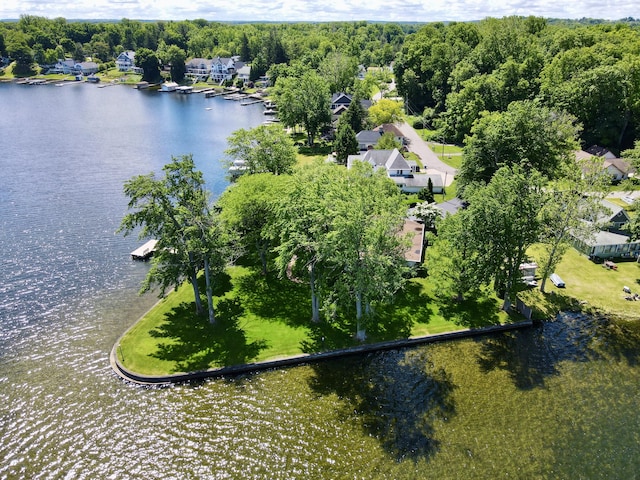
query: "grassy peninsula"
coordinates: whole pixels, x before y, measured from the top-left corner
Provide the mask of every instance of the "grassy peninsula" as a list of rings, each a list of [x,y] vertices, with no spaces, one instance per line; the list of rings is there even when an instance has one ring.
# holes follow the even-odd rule
[[[138,373],[150,375],[163,375],[214,368],[249,362],[273,360],[288,356],[340,348],[358,344],[349,330],[332,327],[325,323],[311,324],[308,320],[310,308],[306,287],[274,276],[263,277],[258,268],[247,266],[234,266],[228,269],[225,284],[216,299],[220,320],[212,326],[206,318],[194,315],[192,291],[187,283],[160,301],[122,337],[117,347],[118,360],[127,368]],[[561,289],[548,282],[546,294],[541,294],[538,289],[523,291],[519,296],[535,309],[537,318],[551,319],[560,309],[576,309],[623,318],[640,318],[640,301],[626,301],[622,286],[629,286],[632,291],[640,291],[640,264],[633,262],[618,263],[618,270],[610,270],[592,262],[575,251],[570,250],[556,271],[566,281],[566,288]],[[457,306],[444,304],[437,296],[426,279],[416,278],[411,280],[393,305],[379,314],[389,319],[384,330],[371,329],[367,341],[372,342],[412,336],[418,336],[508,321],[508,316],[499,309],[500,302],[494,296]]]

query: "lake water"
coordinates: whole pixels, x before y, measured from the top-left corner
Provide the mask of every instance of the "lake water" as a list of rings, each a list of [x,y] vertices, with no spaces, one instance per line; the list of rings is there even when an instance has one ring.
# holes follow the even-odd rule
[[[252,375],[163,388],[144,388],[124,383],[111,372],[107,356],[115,340],[157,300],[136,293],[149,265],[130,261],[128,255],[140,242],[113,234],[127,208],[121,185],[133,175],[159,171],[171,156],[191,153],[215,196],[227,186],[220,162],[226,139],[234,129],[259,125],[263,121],[262,107],[200,96],[137,91],[129,87],[71,84],[61,87],[0,84],[0,479],[165,479],[454,478],[638,478],[640,467],[640,326],[638,322],[619,325],[583,316],[564,316],[535,328],[474,340],[458,341]]]

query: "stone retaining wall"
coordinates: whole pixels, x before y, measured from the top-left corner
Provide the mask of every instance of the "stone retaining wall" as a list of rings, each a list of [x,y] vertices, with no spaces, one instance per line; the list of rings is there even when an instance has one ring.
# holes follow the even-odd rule
[[[532,320],[528,320],[520,322],[473,329],[469,329],[384,342],[356,346],[343,349],[319,353],[297,355],[277,360],[268,361],[237,365],[201,371],[163,376],[154,376],[139,374],[131,371],[122,366],[117,357],[117,348],[119,341],[114,345],[110,355],[110,362],[113,369],[120,377],[126,380],[143,385],[163,385],[224,376],[231,376],[263,370],[286,367],[378,351],[397,349],[455,339],[472,337],[494,333],[525,328],[532,326]]]

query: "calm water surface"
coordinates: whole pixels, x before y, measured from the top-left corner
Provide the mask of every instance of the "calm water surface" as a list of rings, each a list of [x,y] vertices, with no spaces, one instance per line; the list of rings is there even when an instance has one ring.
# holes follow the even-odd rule
[[[151,296],[140,297],[135,294],[148,266],[130,261],[127,254],[137,246],[137,240],[113,235],[126,208],[121,186],[130,176],[159,170],[174,155],[192,153],[214,195],[227,186],[219,161],[228,135],[237,128],[256,126],[263,120],[262,109],[220,99],[136,91],[123,85],[104,88],[78,84],[34,87],[0,83],[0,479],[110,478],[115,479],[219,478],[240,479],[376,478],[405,479],[438,478],[637,478],[640,474],[640,327],[636,322],[620,326],[588,317],[565,316],[535,329],[476,340],[460,341],[254,375],[165,388],[145,389],[122,382],[110,370],[107,353],[120,334],[156,300]]]

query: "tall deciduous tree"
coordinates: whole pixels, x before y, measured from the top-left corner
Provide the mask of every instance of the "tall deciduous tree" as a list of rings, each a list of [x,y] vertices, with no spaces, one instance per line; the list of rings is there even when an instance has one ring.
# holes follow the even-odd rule
[[[216,218],[209,208],[208,193],[204,188],[203,174],[196,169],[191,155],[172,157],[172,162],[163,167],[164,176],[158,178],[153,174],[135,176],[124,184],[124,193],[129,199],[129,212],[124,216],[118,231],[128,235],[139,229],[139,238],[156,238],[158,242],[152,264],[143,284],[141,292],[149,291],[154,285],[159,285],[161,297],[170,288],[179,286],[186,279],[193,287],[196,313],[204,314],[197,278],[199,271],[204,267],[206,276],[209,316],[211,323],[215,320],[211,295],[211,277],[224,266],[224,246]]]
[[[381,170],[374,172],[371,165],[357,161],[341,178],[339,184],[332,191],[332,225],[326,239],[329,251],[334,253],[328,257],[330,275],[326,275],[332,284],[332,296],[342,308],[350,304],[355,307],[356,337],[363,341],[366,336],[366,321],[372,318],[374,304],[388,301],[403,284],[403,274],[407,269],[404,253],[408,246],[400,235],[405,214],[405,209],[398,189]]]
[[[247,130],[243,129],[236,130],[227,140],[229,146],[225,153],[232,161],[227,161],[228,166],[235,160],[243,160],[248,174],[262,173],[271,173],[275,175],[291,173],[296,161],[296,150],[289,135],[279,125],[264,125]]]
[[[335,185],[339,179],[337,170],[321,164],[315,164],[297,172],[288,182],[286,194],[281,197],[277,212],[277,229],[280,233],[280,243],[275,250],[277,254],[276,262],[282,275],[286,274],[293,278],[305,279],[309,283],[311,300],[311,321],[320,322],[320,286],[329,252],[326,246],[326,239],[331,225],[331,210],[327,202],[327,191]]]
[[[486,283],[478,258],[479,254],[478,243],[481,239],[476,238],[471,229],[467,228],[468,220],[466,210],[462,210],[454,215],[449,215],[437,224],[438,233],[432,245],[427,249],[425,261],[429,274],[430,281],[432,281],[438,294],[444,296],[453,295],[458,303],[476,295],[482,284]]]
[[[476,247],[478,266],[486,282],[493,280],[495,290],[499,295],[504,296],[506,309],[518,289],[520,277],[519,265],[525,261],[527,249],[538,240],[540,231],[540,219],[539,214],[543,197],[543,178],[536,170],[526,171],[517,165],[512,167],[502,167],[495,174],[487,186],[474,188],[469,197],[470,204],[465,213],[468,228],[473,236],[477,240]]]
[[[394,100],[386,99],[382,98],[370,107],[368,112],[371,123],[376,126],[388,123],[394,123],[402,117],[402,104]]]
[[[265,173],[241,176],[235,184],[227,188],[216,203],[221,209],[220,218],[224,227],[236,233],[236,236],[246,252],[259,254],[263,274],[267,275],[268,255],[274,244],[274,240],[278,239],[273,227],[276,219],[276,207],[283,195],[283,177]]]
[[[144,81],[153,82],[157,81],[161,78],[160,71],[160,64],[155,52],[146,48],[136,50],[135,61],[136,66],[143,69],[143,74],[142,78]]]
[[[288,77],[279,79],[275,89],[274,96],[278,105],[280,119],[286,126],[294,128],[299,124],[305,129],[309,145],[313,145],[315,138],[322,128],[329,124],[331,119],[329,86],[326,81],[313,71],[307,71],[300,78]]]
[[[578,130],[571,116],[556,113],[535,101],[512,102],[505,112],[485,113],[472,127],[472,136],[467,138],[464,150],[464,156],[458,178],[459,191],[463,194],[466,187],[475,182],[487,184],[498,169],[504,166],[519,166],[526,171],[534,169],[551,178],[555,177],[561,163],[570,161],[577,146],[576,141]]]
[[[586,239],[592,236],[600,228],[596,223],[584,220],[597,218],[602,208],[601,200],[605,197],[609,181],[608,176],[604,174],[602,167],[602,161],[598,156],[577,163],[573,162],[563,165],[562,172],[557,181],[550,184],[545,190],[545,199],[541,212],[541,231],[540,242],[543,247],[540,272],[542,280],[539,288],[544,293],[546,281],[561,260],[565,252],[569,248],[574,237]]]

